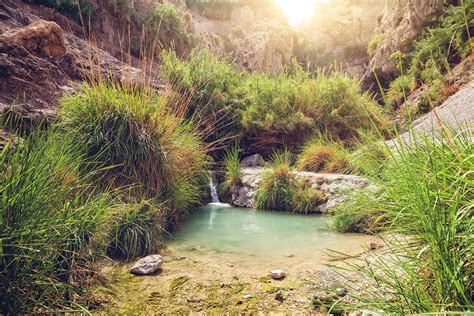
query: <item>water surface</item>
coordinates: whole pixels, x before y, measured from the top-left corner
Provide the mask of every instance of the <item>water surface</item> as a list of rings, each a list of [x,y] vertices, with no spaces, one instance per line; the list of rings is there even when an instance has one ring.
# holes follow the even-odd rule
[[[237,257],[241,260],[249,259],[262,261],[291,260],[298,262],[302,260],[311,260],[326,261],[330,258],[325,253],[329,249],[351,254],[362,251],[370,237],[356,234],[343,234],[334,232],[329,229],[330,218],[323,216],[313,216],[279,212],[263,211],[241,208],[237,208],[219,204],[211,204],[201,208],[193,214],[182,228],[174,233],[170,246],[180,251],[189,252],[220,255],[232,261],[232,256]]]

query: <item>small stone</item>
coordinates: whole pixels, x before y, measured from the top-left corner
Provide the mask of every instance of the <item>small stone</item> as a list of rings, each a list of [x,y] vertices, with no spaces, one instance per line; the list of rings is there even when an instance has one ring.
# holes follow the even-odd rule
[[[285,254],[285,257],[291,258],[295,256],[294,254]]]
[[[130,273],[137,275],[146,275],[155,273],[161,268],[163,261],[163,257],[159,255],[150,255],[145,257],[138,260],[133,266],[130,271]]]
[[[243,299],[249,299],[253,297],[252,295],[248,294],[244,295],[243,294]]]
[[[271,271],[271,278],[276,280],[280,280],[284,278],[285,278],[286,275],[284,271],[280,269],[276,269]]]
[[[244,303],[240,300],[236,302],[236,305],[240,305]]]
[[[281,291],[278,291],[275,295],[275,299],[281,303],[284,301],[284,298]]]
[[[375,250],[381,247],[380,246],[380,245],[375,242],[371,242],[369,243],[369,247],[371,250]]]

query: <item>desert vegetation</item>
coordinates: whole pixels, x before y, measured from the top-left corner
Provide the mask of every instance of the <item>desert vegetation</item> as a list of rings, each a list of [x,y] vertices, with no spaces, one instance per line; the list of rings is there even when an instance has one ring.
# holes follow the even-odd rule
[[[248,5],[256,20],[258,9],[288,26],[273,2],[213,3],[159,1],[144,17],[123,1],[106,2],[125,15],[119,17],[143,28],[129,39],[130,64],[100,58],[105,51],[91,57],[90,66],[78,54],[84,44],[71,47],[72,33],[62,43],[69,51],[69,55],[33,57],[32,61],[56,68],[76,67],[73,86],[51,85],[67,92],[27,118],[17,107],[30,108],[46,102],[19,96],[8,107],[0,105],[0,314],[107,311],[111,293],[104,294],[103,283],[124,282],[125,277],[113,275],[133,260],[152,254],[167,254],[171,234],[191,215],[202,210],[215,183],[222,201],[237,206],[235,195],[257,214],[326,219],[329,224],[318,228],[329,235],[377,238],[366,250],[353,256],[331,251],[335,268],[345,278],[336,295],[308,298],[308,307],[321,311],[342,313],[362,309],[397,314],[469,312],[473,310],[472,275],[474,156],[471,125],[453,125],[442,120],[436,107],[471,81],[473,54],[474,0],[463,0],[445,7],[437,21],[431,20],[417,39],[391,55],[399,72],[382,78],[368,65],[362,80],[348,71],[350,65],[334,66],[332,52],[320,54],[302,33],[294,32],[293,59],[278,72],[249,71],[239,67],[228,47],[214,52],[211,41],[201,34],[217,27],[208,20],[218,15],[220,30],[236,9]],[[204,283],[186,288],[193,280],[185,275],[177,276],[167,284],[175,305],[206,302],[209,311],[236,310],[254,312],[261,306],[256,290],[281,308],[295,288],[316,288],[303,274],[307,283],[285,284],[272,274],[263,276],[250,275],[252,287],[233,274],[203,295]],[[26,1],[50,7],[85,28],[83,43],[87,42],[95,11],[105,9],[85,0]],[[367,45],[354,44],[337,52],[347,60],[374,56],[389,34],[375,34]],[[39,40],[33,53],[16,42],[6,44],[0,33],[0,58],[9,47],[22,58],[39,53]],[[418,133],[412,121],[430,110],[434,124],[428,133]],[[166,263],[190,260],[197,274],[205,274],[213,263],[204,261],[204,268],[184,255],[172,254]],[[147,296],[145,305],[163,301],[166,291],[161,288]],[[10,77],[11,68],[28,63],[22,62],[0,64],[0,79]],[[280,254],[297,270],[300,258],[291,253]],[[213,208],[202,226],[209,230],[219,211]],[[264,52],[282,43],[265,41],[260,47]],[[103,267],[110,268],[113,281],[102,279]],[[274,249],[285,243],[277,238],[265,247]],[[235,267],[230,261],[218,265],[222,271]],[[51,109],[54,114],[46,120],[35,119]],[[211,250],[226,259],[233,251]],[[187,246],[197,255],[204,255],[203,248]],[[369,85],[363,81],[372,71],[375,78]],[[15,27],[31,17],[18,17]],[[242,226],[251,229],[251,215]],[[0,23],[12,14],[0,13]],[[128,73],[138,74],[140,80],[126,77]],[[256,34],[262,42],[271,35]],[[237,225],[232,217],[226,229]],[[220,300],[219,291],[228,297]]]

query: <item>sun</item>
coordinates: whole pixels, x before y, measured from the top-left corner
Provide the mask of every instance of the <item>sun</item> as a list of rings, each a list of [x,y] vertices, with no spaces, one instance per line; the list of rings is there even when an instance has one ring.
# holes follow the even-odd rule
[[[295,27],[300,24],[303,20],[308,18],[314,15],[315,4],[319,2],[326,2],[326,0],[274,0],[280,7],[287,16],[290,24]]]

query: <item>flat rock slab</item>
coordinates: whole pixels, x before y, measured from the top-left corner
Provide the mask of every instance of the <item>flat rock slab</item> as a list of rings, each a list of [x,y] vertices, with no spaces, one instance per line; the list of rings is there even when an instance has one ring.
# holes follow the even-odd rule
[[[130,270],[130,273],[137,275],[147,275],[156,273],[161,267],[163,262],[163,257],[159,255],[150,255],[145,257],[138,260],[133,266]]]
[[[355,190],[365,187],[369,185],[369,181],[365,178],[359,176],[340,174],[330,174],[307,172],[292,171],[296,178],[306,181],[313,188],[321,191],[327,196],[327,201],[318,207],[316,212],[325,213],[330,213],[332,208],[345,201],[349,193]],[[267,170],[263,167],[254,167],[250,168],[242,168],[241,184],[232,190],[232,204],[236,206],[251,208],[255,208],[255,197],[264,172]]]

